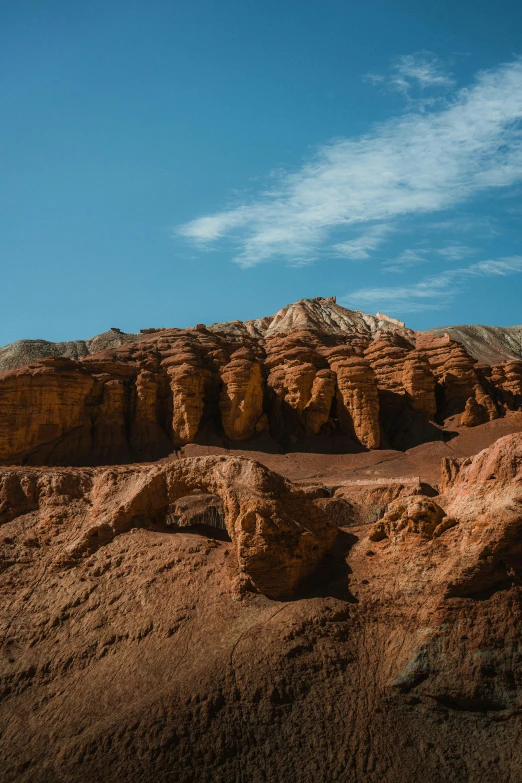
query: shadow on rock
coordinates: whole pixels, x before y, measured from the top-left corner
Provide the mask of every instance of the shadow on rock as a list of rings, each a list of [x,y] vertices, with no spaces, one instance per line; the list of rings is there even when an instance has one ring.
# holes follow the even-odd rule
[[[300,588],[295,595],[295,599],[326,597],[335,598],[357,604],[357,598],[349,591],[349,576],[353,572],[346,560],[349,551],[358,540],[357,536],[340,529],[332,546],[327,552],[315,570],[302,583]]]

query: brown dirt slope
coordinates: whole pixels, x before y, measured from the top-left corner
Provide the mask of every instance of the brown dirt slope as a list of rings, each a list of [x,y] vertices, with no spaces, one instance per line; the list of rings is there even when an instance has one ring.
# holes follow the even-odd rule
[[[197,783],[249,781],[341,781],[345,783],[516,782],[521,768],[522,657],[519,645],[522,602],[521,513],[522,439],[518,434],[505,436],[475,457],[443,460],[440,495],[427,498],[420,487],[391,503],[385,525],[352,523],[340,528],[334,544],[291,599],[277,600],[238,584],[237,546],[218,525],[202,529],[184,528],[157,517],[158,477],[171,474],[185,463],[192,478],[182,491],[194,492],[192,481],[203,474],[198,491],[220,491],[230,532],[235,512],[228,502],[236,480],[222,489],[210,478],[214,469],[236,471],[231,457],[205,464],[189,459],[160,468],[14,468],[2,470],[2,601],[0,715],[2,779],[10,783],[164,782]],[[294,489],[267,471],[248,483],[261,504]],[[78,551],[79,532],[88,530],[93,512],[99,524],[112,525],[112,534],[87,537],[91,544]],[[299,502],[321,504],[328,514],[328,500],[316,485]],[[280,546],[276,528],[265,538]]]

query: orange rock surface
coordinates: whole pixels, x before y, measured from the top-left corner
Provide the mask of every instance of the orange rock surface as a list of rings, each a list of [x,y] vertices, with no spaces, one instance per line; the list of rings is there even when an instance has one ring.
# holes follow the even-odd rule
[[[53,357],[0,374],[0,752],[1,783],[215,783],[267,783],[285,781],[360,783],[517,783],[522,764],[522,652],[522,363],[509,354],[503,363],[483,364],[491,356],[503,358],[518,328],[458,327],[470,350],[448,335],[414,333],[394,318],[346,310],[331,297],[290,304],[272,318],[183,329],[151,329],[133,337],[114,330],[97,340],[63,344],[72,358]],[[10,366],[46,349],[41,341],[2,352]]]
[[[263,415],[263,405],[264,387],[261,366],[249,349],[244,348],[236,351],[232,354],[230,362],[223,368],[221,376],[223,383],[220,402],[220,409],[223,428],[227,437],[234,441],[246,440],[262,429],[264,423],[260,421]]]
[[[313,299],[287,306],[272,319],[179,329],[149,330],[134,342],[125,337],[124,344],[88,355],[80,360],[50,358],[0,375],[0,463],[96,465],[159,459],[190,443],[238,443],[269,435],[283,449],[303,438],[344,437],[347,448],[409,447],[435,439],[444,440],[445,421],[458,414],[464,426],[495,419],[522,406],[522,362],[512,361],[492,367],[478,364],[459,343],[447,336],[413,332],[396,320],[347,310],[331,299]]]
[[[353,433],[359,442],[364,446],[371,449],[380,448],[379,401],[377,383],[375,373],[370,364],[361,356],[355,355],[351,349],[344,346],[339,346],[328,351],[327,355],[330,365],[337,375],[337,398],[340,429],[348,435]]]

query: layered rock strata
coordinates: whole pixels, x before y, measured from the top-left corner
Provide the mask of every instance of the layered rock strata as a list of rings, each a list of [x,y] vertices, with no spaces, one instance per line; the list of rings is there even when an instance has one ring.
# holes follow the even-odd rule
[[[241,441],[249,439],[266,428],[266,417],[263,412],[264,385],[261,366],[249,349],[242,348],[232,353],[230,362],[223,368],[221,375],[223,383],[220,401],[221,420],[225,434],[231,441]]]
[[[347,346],[338,346],[326,352],[329,362],[337,377],[337,407],[340,430],[349,435],[353,434],[360,443],[367,448],[372,449],[379,448],[380,444],[379,401],[377,382],[375,372],[369,363],[361,356],[353,353],[352,349]]]
[[[426,441],[445,438],[442,428],[447,419],[459,415],[462,426],[470,426],[499,417],[522,406],[522,363],[512,361],[491,368],[477,363],[460,344],[446,335],[416,334],[390,319],[345,310],[332,300],[305,300],[282,310],[274,319],[187,329],[151,330],[137,340],[78,359],[50,358],[0,375],[0,463],[97,465],[158,459],[191,442],[241,443],[267,432],[285,449],[300,439],[342,435],[348,448],[410,447]]]

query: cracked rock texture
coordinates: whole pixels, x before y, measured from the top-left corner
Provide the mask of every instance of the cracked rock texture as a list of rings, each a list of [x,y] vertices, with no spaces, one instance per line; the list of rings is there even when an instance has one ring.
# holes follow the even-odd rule
[[[0,478],[0,523],[24,514],[26,509],[40,513],[44,525],[49,506],[62,505],[62,518],[67,520],[68,532],[75,535],[63,550],[63,564],[69,565],[110,542],[117,536],[143,524],[169,525],[171,515],[183,517],[178,505],[181,498],[195,499],[193,493],[207,493],[205,497],[218,497],[221,502],[223,524],[217,525],[227,531],[233,546],[240,583],[274,598],[290,596],[314,569],[333,542],[337,531],[319,504],[285,479],[253,460],[214,456],[180,460],[161,466],[101,469],[87,471],[64,469],[58,472],[19,468],[4,471]],[[202,520],[213,517],[202,511]]]

